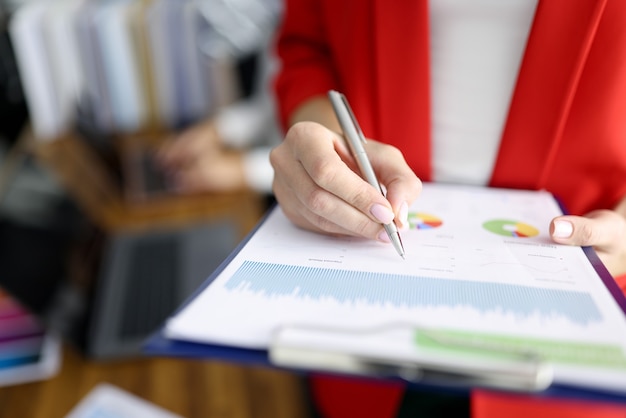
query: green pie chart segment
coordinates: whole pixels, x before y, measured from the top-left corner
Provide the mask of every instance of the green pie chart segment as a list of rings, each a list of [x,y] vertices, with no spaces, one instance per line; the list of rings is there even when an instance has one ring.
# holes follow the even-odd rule
[[[495,219],[483,223],[483,227],[488,231],[499,235],[511,237],[532,237],[539,234],[539,230],[531,225],[521,222],[513,220],[501,219]]]

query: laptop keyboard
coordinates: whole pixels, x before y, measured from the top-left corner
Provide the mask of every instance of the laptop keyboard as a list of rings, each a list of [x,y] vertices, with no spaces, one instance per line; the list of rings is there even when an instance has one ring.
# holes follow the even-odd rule
[[[187,297],[199,288],[236,246],[237,238],[233,224],[229,222],[192,224],[179,228],[168,228],[145,231],[130,231],[112,236],[104,252],[99,285],[95,290],[92,316],[90,320],[87,341],[87,352],[94,358],[102,359],[141,355],[143,345],[148,337],[160,328],[167,319]]]
[[[121,325],[118,329],[121,338],[129,338],[147,336],[158,328],[177,306],[178,300],[176,281],[180,263],[180,240],[175,236],[166,235],[153,240],[137,242],[132,248],[131,263],[126,281],[126,290],[122,307],[123,313],[120,317]]]

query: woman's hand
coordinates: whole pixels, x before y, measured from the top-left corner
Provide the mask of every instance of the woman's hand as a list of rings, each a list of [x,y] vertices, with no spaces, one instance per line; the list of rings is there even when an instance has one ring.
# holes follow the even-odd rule
[[[554,219],[550,226],[550,234],[556,243],[583,246],[592,246],[611,274],[616,277],[626,274],[626,219],[624,215],[626,207],[626,199],[614,210],[595,210],[583,216],[561,216]]]
[[[226,192],[243,189],[247,187],[242,151],[228,149],[224,146],[212,120],[206,120],[189,128],[176,137],[164,144],[157,153],[157,158],[162,167],[166,170],[177,191],[182,193],[205,192]]]
[[[421,191],[421,182],[408,166],[398,148],[368,139],[366,148],[376,175],[386,189],[386,198],[359,175],[358,169],[342,137],[336,132],[314,122],[298,122],[290,128],[283,142],[271,152],[270,159],[275,172],[273,190],[276,198],[288,218],[297,225],[306,229],[329,234],[360,236],[385,242],[390,242],[381,224],[393,222],[394,217],[400,228],[407,225],[408,207]]]

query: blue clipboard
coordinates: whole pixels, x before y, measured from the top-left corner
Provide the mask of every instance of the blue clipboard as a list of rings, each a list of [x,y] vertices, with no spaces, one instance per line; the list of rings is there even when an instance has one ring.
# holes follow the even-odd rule
[[[143,352],[149,355],[167,356],[172,357],[203,358],[255,365],[271,366],[266,350],[254,350],[228,346],[198,343],[170,339],[165,336],[163,328],[161,328],[149,337],[143,347]],[[174,315],[182,310],[211,284],[247,243],[260,227],[271,212],[271,208],[229,255],[203,283],[195,292],[190,295],[172,315]]]
[[[143,350],[146,355],[213,360],[252,366],[259,366],[290,370],[299,373],[320,372],[335,375],[344,375],[351,378],[376,379],[403,381],[412,387],[428,390],[463,392],[478,388],[542,398],[554,398],[616,403],[626,405],[626,394],[602,389],[590,388],[551,382],[538,390],[519,390],[491,385],[472,384],[466,380],[460,385],[455,385],[446,380],[424,381],[414,381],[403,376],[402,368],[386,367],[382,373],[362,374],[346,373],[340,370],[323,370],[295,365],[282,365],[272,361],[270,350],[249,349],[224,345],[199,343],[171,339],[166,336],[163,327],[154,333],[145,343]],[[591,246],[582,249],[622,311],[626,316],[626,298]],[[245,238],[205,281],[202,286],[183,303],[173,315],[182,310],[211,284],[242,249],[265,221],[272,211],[271,208]]]

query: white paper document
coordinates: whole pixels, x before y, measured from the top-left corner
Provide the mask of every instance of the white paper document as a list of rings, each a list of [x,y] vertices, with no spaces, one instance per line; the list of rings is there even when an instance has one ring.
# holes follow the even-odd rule
[[[556,382],[594,387],[626,394],[626,317],[582,248],[558,245],[551,241],[548,230],[551,219],[563,212],[551,193],[426,184],[423,192],[410,209],[410,229],[401,231],[407,259],[400,258],[391,245],[363,239],[327,236],[302,230],[294,226],[276,206],[240,250],[207,287],[165,324],[165,333],[168,338],[249,348],[268,348],[275,331],[285,326],[324,328],[332,330],[383,330],[378,345],[375,337],[364,347],[352,347],[362,352],[374,350],[390,356],[410,356],[416,349],[420,338],[416,330],[427,330],[448,339],[535,352],[552,363]]]
[[[153,403],[148,401],[109,383],[100,383],[90,391],[88,395],[79,402],[64,418],[135,418],[139,417],[146,418],[184,418],[179,415],[173,413]]]

